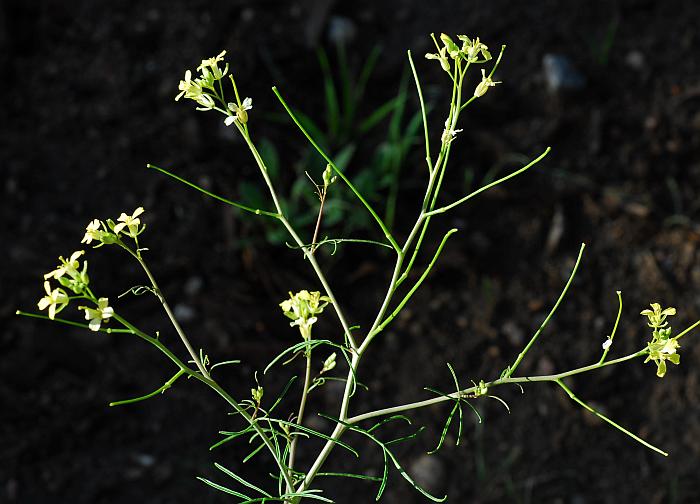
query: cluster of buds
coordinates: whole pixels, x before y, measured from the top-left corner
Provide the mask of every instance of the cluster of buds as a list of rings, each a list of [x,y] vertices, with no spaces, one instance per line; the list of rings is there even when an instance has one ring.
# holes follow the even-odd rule
[[[322,296],[319,291],[311,292],[303,290],[295,294],[289,293],[290,297],[279,304],[285,316],[292,320],[290,327],[298,326],[303,339],[307,341],[311,339],[311,331],[313,324],[317,321],[317,317],[331,301],[327,296]]]
[[[662,309],[660,304],[656,303],[651,303],[651,309],[645,309],[640,313],[648,318],[648,326],[653,329],[652,339],[647,345],[647,349],[648,355],[645,362],[653,361],[657,366],[657,376],[662,377],[666,374],[666,360],[678,366],[680,360],[680,356],[677,351],[680,346],[676,338],[671,338],[672,329],[668,324],[667,317],[672,316],[676,314],[676,309],[672,307]]]
[[[465,61],[469,63],[483,63],[492,59],[492,57],[487,46],[480,41],[479,37],[472,39],[465,35],[458,35],[457,37],[461,44],[459,45],[453,41],[451,37],[443,33],[440,35],[440,39],[443,44],[441,48],[433,33],[431,36],[438,50],[438,53],[429,53],[424,56],[428,59],[434,59],[439,61],[442,67],[446,72],[450,73],[450,60],[457,61]]]
[[[459,45],[453,41],[451,37],[443,33],[439,36],[442,43],[442,48],[432,33],[431,36],[438,50],[438,53],[429,53],[424,56],[428,59],[433,59],[439,61],[444,71],[451,73],[451,67],[450,60],[457,62],[465,61],[469,64],[475,63],[477,64],[484,63],[492,59],[492,57],[487,46],[480,41],[479,37],[471,39],[465,35],[458,35],[457,37],[461,44]],[[491,75],[487,76],[484,69],[481,69],[482,78],[480,82],[476,87],[474,91],[474,97],[478,98],[486,94],[488,90],[501,82],[492,80]]]

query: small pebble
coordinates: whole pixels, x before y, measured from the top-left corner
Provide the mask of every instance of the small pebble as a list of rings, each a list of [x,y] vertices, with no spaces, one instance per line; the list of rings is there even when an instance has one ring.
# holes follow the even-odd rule
[[[546,54],[543,58],[542,65],[547,86],[550,92],[573,91],[582,89],[586,83],[585,77],[578,71],[570,60],[566,56],[559,54]]]
[[[332,16],[329,21],[328,30],[328,39],[334,44],[338,46],[347,46],[355,40],[357,29],[353,21],[348,18],[341,16]]]
[[[411,463],[410,472],[415,481],[429,492],[436,494],[444,491],[446,475],[445,465],[440,458],[434,455],[423,454],[416,459]]]
[[[201,276],[193,276],[188,278],[183,287],[184,292],[189,296],[194,296],[200,292],[203,286],[204,282]]]
[[[627,66],[635,70],[639,71],[643,69],[646,63],[644,54],[640,51],[636,50],[631,50],[625,57],[625,62]]]
[[[191,307],[187,305],[183,304],[177,304],[173,310],[175,317],[179,322],[186,323],[191,321],[196,318],[196,311]]]

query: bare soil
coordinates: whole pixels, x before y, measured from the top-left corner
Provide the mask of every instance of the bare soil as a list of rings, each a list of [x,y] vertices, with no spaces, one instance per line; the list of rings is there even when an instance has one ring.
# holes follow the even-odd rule
[[[14,316],[16,309],[33,310],[42,292],[41,275],[78,247],[86,223],[141,206],[147,208],[145,237],[155,274],[194,340],[216,360],[241,359],[244,363],[221,372],[221,381],[245,397],[256,372],[294,338],[276,307],[289,290],[318,287],[309,266],[282,242],[266,244],[261,224],[144,167],[147,162],[163,166],[218,193],[237,198],[241,181],[257,181],[253,159],[219,119],[172,100],[184,70],[225,48],[243,94],[254,98],[250,128],[277,144],[283,168],[297,162],[304,146],[300,133],[284,122],[269,86],[275,84],[296,107],[323,123],[323,89],[316,48],[333,49],[328,30],[341,18],[356,31],[347,47],[352,65],[359,65],[377,43],[384,49],[359,113],[367,114],[397,91],[407,48],[412,49],[434,110],[430,117],[436,132],[449,98],[443,73],[420,55],[431,49],[429,32],[477,34],[492,47],[509,46],[497,76],[503,82],[469,110],[453,154],[444,202],[458,198],[496,170],[501,174],[552,145],[553,152],[539,167],[437,220],[420,261],[425,265],[445,229],[459,228],[427,282],[376,346],[359,375],[371,390],[357,397],[355,412],[428,397],[425,385],[449,391],[452,381],[445,363],[451,362],[463,383],[496,378],[537,328],[563,287],[582,242],[588,247],[570,294],[521,368],[523,374],[550,373],[595,362],[617,312],[617,289],[624,293],[623,317],[612,353],[622,355],[642,347],[649,334],[639,311],[652,301],[679,308],[672,325],[680,329],[700,318],[700,41],[696,1],[539,2],[295,1],[289,2],[117,1],[8,1],[0,4],[0,62],[4,71],[0,144],[3,190],[1,240],[6,255],[0,278],[0,501],[24,503],[232,502],[194,479],[198,474],[227,483],[212,463],[236,467],[247,445],[208,451],[220,430],[236,426],[219,399],[195,383],[179,383],[162,397],[128,407],[108,408],[108,402],[142,394],[160,386],[175,370],[143,342],[123,335],[99,335]],[[666,459],[640,446],[570,402],[560,390],[544,384],[499,392],[511,411],[494,401],[477,402],[484,423],[465,415],[462,443],[455,448],[456,430],[451,431],[445,447],[430,460],[423,455],[436,444],[448,407],[425,409],[411,416],[426,429],[413,444],[397,450],[406,467],[429,487],[458,503],[700,503],[700,346],[697,333],[683,341],[681,364],[659,380],[653,365],[634,362],[569,381],[576,394],[671,454]],[[354,325],[368,326],[390,273],[387,254],[362,246],[347,246],[336,256],[321,259]],[[111,299],[143,280],[134,264],[114,250],[88,251],[93,283]],[[404,236],[419,205],[425,173],[420,143],[403,167],[396,235]],[[546,53],[564,54],[586,79],[580,90],[549,92],[541,60]],[[118,304],[128,318],[176,343],[153,299],[125,297]],[[323,487],[341,503],[373,502],[376,485],[354,481],[330,481]],[[351,438],[362,451],[358,462],[335,453],[329,467],[379,473],[382,458],[373,447]],[[391,503],[424,502],[394,471],[384,501]],[[313,409],[335,413],[334,389],[330,386],[311,400]],[[354,162],[361,166],[382,136],[369,134]],[[264,382],[271,395],[294,369]],[[258,477],[267,460],[263,458],[240,470]],[[282,170],[280,185],[289,188],[292,170]],[[356,236],[381,239],[375,228]]]

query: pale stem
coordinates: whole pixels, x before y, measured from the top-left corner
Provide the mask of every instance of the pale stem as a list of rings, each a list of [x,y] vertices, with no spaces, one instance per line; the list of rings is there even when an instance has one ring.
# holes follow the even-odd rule
[[[305,245],[284,215],[280,205],[273,185],[268,175],[266,165],[251,140],[247,130],[244,130],[238,122],[235,122],[242,136],[246,142],[262,174],[271,196],[278,214],[277,218],[281,222],[297,245],[301,248],[305,256],[309,261],[331,302],[345,333],[347,339],[353,350],[357,350],[357,345],[351,333],[349,325],[327,280],[314,255]]]
[[[442,147],[434,168],[431,172],[422,210],[402,250],[396,244],[397,258],[387,292],[377,315],[364,341],[353,355],[347,378],[339,416],[340,421],[346,421],[355,374],[362,356],[373,338],[378,333],[377,329],[383,320],[397,286],[397,281],[401,272],[401,268],[405,254],[417,232],[424,217],[424,212],[427,204],[438,167],[446,158],[445,153],[449,151],[450,139],[443,139]],[[343,423],[338,423],[321,451],[309,470],[303,482],[298,486],[297,491],[301,492],[309,486],[334,447],[335,441],[340,438],[347,428]],[[450,110],[450,128],[453,129],[459,113],[459,100],[461,100],[461,89],[455,90],[457,84],[456,79],[453,88],[453,95]],[[441,169],[441,175],[445,172]],[[440,189],[438,184],[436,191]]]
[[[296,422],[300,425],[302,425],[306,405],[308,397],[308,392],[310,383],[311,369],[311,352],[307,350],[306,354],[305,375],[301,398]],[[289,461],[288,465],[289,471],[293,473],[294,466],[297,447],[297,442],[300,436],[294,436],[291,442],[289,454]],[[294,489],[293,485],[287,487],[288,492],[292,492]]]
[[[554,382],[572,376],[592,371],[604,367],[624,362],[633,359],[638,358],[646,354],[646,350],[644,349],[639,351],[617,359],[607,361],[601,364],[597,363],[575,369],[557,374],[522,377],[506,377],[485,383],[488,388],[511,384],[542,382]],[[473,386],[465,389],[441,396],[421,401],[414,402],[392,407],[376,410],[351,417],[344,420],[349,424],[355,424],[373,418],[395,414],[438,404],[451,400],[456,400],[463,397],[474,394],[477,390],[479,386]]]
[[[155,279],[155,278],[138,251],[134,252],[124,244],[120,245],[131,254],[139,263],[146,274],[156,295],[173,327],[187,350],[191,358],[204,378],[210,379],[210,376],[191,344],[184,331],[177,320]]]

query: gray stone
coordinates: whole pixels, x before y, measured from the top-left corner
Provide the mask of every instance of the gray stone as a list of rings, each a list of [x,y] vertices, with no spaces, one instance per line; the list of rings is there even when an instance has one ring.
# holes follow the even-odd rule
[[[563,91],[573,91],[582,89],[586,83],[586,79],[575,67],[568,57],[560,54],[546,54],[543,58],[542,64],[546,83],[549,91],[555,93]]]

